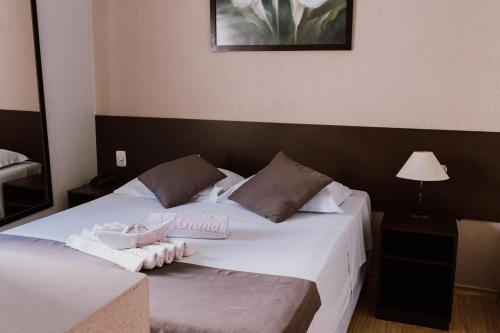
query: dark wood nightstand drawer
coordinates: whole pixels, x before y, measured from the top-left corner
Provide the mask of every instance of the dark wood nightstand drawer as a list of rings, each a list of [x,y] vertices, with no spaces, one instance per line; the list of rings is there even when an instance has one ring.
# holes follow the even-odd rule
[[[382,248],[383,258],[388,257],[395,257],[403,260],[405,259],[410,261],[432,263],[438,264],[453,265],[454,259],[454,237],[435,235],[410,233],[402,231],[387,230],[383,233]]]
[[[72,208],[77,206],[94,200],[111,193],[125,183],[122,181],[117,181],[114,183],[103,186],[97,187],[92,187],[88,184],[82,186],[68,191],[67,195],[68,203],[68,207]]]
[[[415,315],[421,315],[424,317],[436,317],[437,321],[442,318],[447,318],[449,311],[449,297],[452,287],[450,280],[452,273],[452,267],[439,265],[430,265],[423,263],[408,261],[402,261],[395,259],[382,259],[381,263],[384,274],[380,284],[380,291],[379,310],[388,310]],[[421,321],[412,323],[431,325],[430,322]]]
[[[377,308],[377,318],[396,321],[442,329],[448,329],[452,311],[457,239],[458,235],[455,218],[448,216],[435,216],[430,219],[416,219],[407,214],[400,214],[390,213],[385,215],[381,225],[381,243]]]
[[[47,194],[44,183],[45,179],[42,175],[35,175],[4,183],[2,188],[4,196],[4,206],[6,215],[12,215],[41,205],[47,201]]]
[[[75,207],[80,205],[94,200],[98,198],[100,198],[95,196],[90,196],[83,194],[72,192],[73,193],[68,192],[68,207],[71,208]]]

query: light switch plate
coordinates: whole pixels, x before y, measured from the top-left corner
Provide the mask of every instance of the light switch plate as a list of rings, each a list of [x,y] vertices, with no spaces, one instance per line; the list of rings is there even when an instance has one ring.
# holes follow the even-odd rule
[[[124,151],[116,151],[116,165],[119,167],[126,167],[127,163],[126,158],[126,152]]]

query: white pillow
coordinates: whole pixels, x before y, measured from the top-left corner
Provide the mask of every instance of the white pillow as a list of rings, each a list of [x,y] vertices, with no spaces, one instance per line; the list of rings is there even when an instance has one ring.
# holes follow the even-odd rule
[[[352,193],[350,189],[340,183],[334,181],[326,186],[304,205],[299,211],[321,213],[344,213],[340,206]],[[238,204],[228,198],[235,191],[252,177],[245,179],[222,194],[218,197],[217,202],[222,203],[227,203]]]
[[[191,202],[216,202],[219,194],[230,189],[234,185],[245,179],[237,174],[228,170],[218,168],[220,171],[226,175],[226,177],[210,187],[200,192],[194,196]],[[135,178],[113,192],[113,193],[148,198],[156,198],[153,192],[148,189],[142,182]]]
[[[28,160],[28,157],[22,154],[15,152],[3,149],[0,149],[0,168],[8,166],[14,164],[22,162]]]
[[[334,181],[326,186],[305,204],[299,211],[311,212],[326,213],[343,213],[343,209],[339,207],[345,200],[348,197],[353,193],[349,188],[345,186],[340,183]]]
[[[229,199],[229,196],[231,196],[233,192],[234,192],[245,183],[253,177],[252,175],[251,177],[242,180],[236,184],[231,187],[231,188],[219,195],[218,199],[217,197],[217,202],[220,203],[228,203],[237,204],[237,203]]]
[[[245,179],[245,178],[231,171],[219,168],[217,169],[227,176],[226,177],[215,184],[213,185],[223,190],[224,192],[228,190],[236,184],[237,184]]]
[[[231,171],[219,168],[219,170],[227,176],[212,186],[200,192],[194,196],[191,202],[217,202],[218,196],[222,193],[230,189],[234,185],[245,179],[243,177]]]

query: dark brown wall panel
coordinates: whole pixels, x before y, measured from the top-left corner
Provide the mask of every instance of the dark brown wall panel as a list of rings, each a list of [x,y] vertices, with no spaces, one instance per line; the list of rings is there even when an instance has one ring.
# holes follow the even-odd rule
[[[31,159],[38,162],[42,161],[44,143],[42,133],[42,121],[40,112],[0,110],[0,148],[15,151],[23,154],[27,156]]]
[[[498,202],[500,187],[500,133],[337,126],[178,119],[96,116],[98,171],[111,171],[123,178],[130,179],[159,163],[193,153],[199,153],[217,166],[224,167],[248,177],[266,165],[278,151],[282,150],[295,159],[353,188],[367,191],[371,196],[373,208],[377,210],[396,209],[410,209],[415,204],[417,183],[394,178],[413,150],[432,150],[449,169],[450,181],[435,183],[425,183],[424,188],[424,199],[432,210],[452,213],[461,218],[473,218],[485,220],[500,221],[500,206]],[[126,150],[128,167],[122,169],[115,166],[115,150]]]

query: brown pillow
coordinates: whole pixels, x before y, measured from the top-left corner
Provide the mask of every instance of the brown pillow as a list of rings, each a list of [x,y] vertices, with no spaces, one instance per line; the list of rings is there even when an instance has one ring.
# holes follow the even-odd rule
[[[316,171],[308,167],[302,165],[291,159],[282,152],[279,152],[274,158],[269,165],[260,171],[232,194],[229,199],[234,201],[253,212],[265,217],[275,222],[280,222],[285,220],[292,215],[306,203],[323,188],[333,181],[331,178]]]
[[[191,155],[161,164],[147,171],[138,177],[141,182],[152,191],[165,208],[174,207],[186,203],[196,194],[227,176],[221,172],[215,167],[198,155]]]

